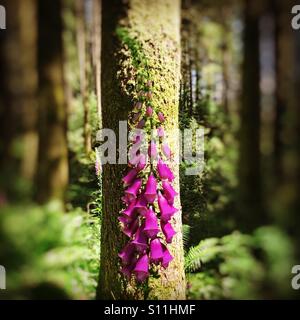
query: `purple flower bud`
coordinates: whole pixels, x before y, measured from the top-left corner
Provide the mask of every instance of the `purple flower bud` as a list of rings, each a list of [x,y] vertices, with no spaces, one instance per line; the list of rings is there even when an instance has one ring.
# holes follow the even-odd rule
[[[152,93],[153,92],[149,91],[146,93],[146,97],[149,99],[153,98],[152,97]]]
[[[135,122],[139,120],[141,116],[141,113],[139,112],[137,113],[135,113],[132,118],[133,122]]]
[[[147,254],[145,254],[139,258],[133,271],[135,274],[138,282],[142,282],[146,280],[149,276],[149,259]]]
[[[134,200],[132,199],[136,198],[142,184],[142,180],[139,178],[134,180],[132,185],[125,190],[125,193],[127,197],[129,200]]]
[[[131,222],[127,224],[124,224],[123,230],[122,230],[124,234],[131,238],[136,232],[139,226],[139,219],[136,219]],[[120,219],[118,220],[122,221]],[[119,217],[121,218],[123,217]]]
[[[159,160],[157,166],[157,168],[159,175],[162,180],[168,179],[169,181],[173,181],[175,177],[174,176],[172,172],[168,166],[160,159]]]
[[[155,159],[157,156],[157,152],[156,143],[153,141],[151,141],[151,142],[148,149],[148,153],[150,158]]]
[[[161,261],[162,261],[163,255],[163,248],[161,243],[159,239],[157,238],[155,239],[153,239],[150,243],[150,253],[151,261],[157,264],[158,263]]]
[[[126,276],[129,280],[131,276],[131,275],[136,264],[137,258],[135,257],[134,256],[130,264],[122,267],[121,269],[121,273],[125,274],[123,275]]]
[[[168,200],[169,204],[173,205],[174,203],[174,199],[178,194],[174,189],[170,183],[166,181],[163,181],[162,184],[164,195],[164,197]]]
[[[144,233],[144,225],[141,226],[141,227],[137,229],[137,231],[135,235],[135,239],[131,242],[133,243],[137,251],[141,253],[142,252],[147,249],[148,245],[148,239]]]
[[[101,172],[101,168],[102,170],[101,165],[101,164],[99,159],[98,158],[95,162],[95,171],[97,176],[100,176]]]
[[[136,102],[134,108],[138,110],[141,110],[142,108],[142,102]]]
[[[137,127],[139,129],[143,129],[145,125],[145,119],[141,119],[138,124]]]
[[[147,181],[144,195],[146,200],[149,202],[147,203],[153,203],[156,198],[157,192],[157,183],[155,178],[153,174],[151,173]]]
[[[135,213],[136,206],[136,202],[134,201],[132,201],[126,209],[122,211],[122,213],[128,220],[129,221],[133,220],[136,216],[136,211]]]
[[[136,203],[135,206],[136,211],[142,215],[143,217],[147,212],[148,210],[147,205],[147,201],[143,195],[140,195],[138,198]]]
[[[153,115],[153,110],[149,105],[146,109],[146,114],[149,118],[150,117]]]
[[[142,171],[145,167],[147,162],[146,155],[142,154],[141,153],[139,161],[137,165],[137,169],[138,171]]]
[[[162,151],[164,155],[165,155],[167,159],[170,159],[171,157],[171,151],[167,143],[163,143],[162,146]]]
[[[165,120],[165,118],[162,112],[158,112],[158,118],[160,122],[164,122]]]
[[[158,221],[157,217],[155,213],[152,209],[149,209],[146,214],[145,217],[146,218],[145,223],[144,233],[146,234],[148,238],[152,238],[156,236],[158,234],[159,230]]]
[[[132,262],[134,255],[135,251],[135,247],[129,242],[122,250],[119,254],[119,256],[121,259],[123,265],[128,265]]]
[[[160,138],[164,137],[164,131],[163,127],[160,126],[159,128],[158,126],[157,133]]]
[[[133,166],[137,165],[140,159],[140,155],[134,155],[132,156],[131,156],[129,160],[129,164],[131,164]]]
[[[164,246],[163,247],[164,251],[163,252],[162,267],[166,269],[171,261],[173,260],[173,256],[170,253],[168,249]]]
[[[161,214],[161,221],[166,222],[168,222],[171,218],[178,210],[179,209],[177,209],[168,203],[168,202],[165,198],[165,197],[160,194],[158,196],[158,203]]]
[[[146,85],[150,88],[151,86],[152,88],[152,81],[150,80],[148,80]]]
[[[123,196],[121,199],[124,204],[128,205],[132,202],[125,196]]]
[[[131,169],[128,173],[122,180],[123,182],[125,187],[129,186],[136,177],[138,173],[136,169]]]
[[[162,228],[162,230],[165,236],[166,240],[167,243],[171,243],[173,238],[176,233],[172,226],[169,222],[165,223],[162,222],[161,226]]]

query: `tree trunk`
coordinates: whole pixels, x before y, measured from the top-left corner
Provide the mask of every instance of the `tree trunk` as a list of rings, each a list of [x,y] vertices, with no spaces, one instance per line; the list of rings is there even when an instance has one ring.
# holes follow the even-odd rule
[[[90,109],[89,111],[88,92],[88,85],[87,62],[87,42],[86,31],[85,15],[84,0],[76,0],[77,39],[77,47],[79,63],[80,73],[80,89],[83,108],[84,117],[83,122],[83,131],[84,145],[86,154],[89,154],[91,151],[91,131],[89,121],[89,117]]]
[[[276,167],[274,169],[274,175],[280,177],[277,181],[276,187],[275,208],[279,208],[276,217],[278,223],[285,228],[292,237],[295,243],[296,259],[300,260],[300,239],[299,235],[300,221],[300,202],[299,198],[300,186],[300,145],[299,141],[300,131],[300,119],[299,115],[300,111],[300,41],[299,30],[292,30],[290,23],[291,15],[289,14],[290,10],[294,4],[294,0],[288,0],[283,2],[277,1],[276,13],[277,37],[277,91],[275,131],[274,143]]]
[[[95,76],[95,82],[97,101],[97,108],[99,121],[99,125],[101,128],[101,121],[102,123],[101,116],[101,42],[102,10],[102,0],[93,0],[93,67]]]
[[[0,85],[0,100],[1,136],[2,142],[0,147],[1,151],[1,158],[2,178],[0,184],[11,184],[11,176],[20,177],[31,183],[36,170],[38,142],[37,121],[37,103],[36,99],[37,87],[36,60],[36,35],[37,31],[36,20],[36,6],[34,0],[25,0],[23,1],[5,1],[1,3],[6,7],[7,19],[7,30],[0,31],[0,56],[0,72],[1,76]],[[12,147],[17,140],[21,149],[17,156],[13,151]],[[16,187],[11,185],[12,188]]]
[[[68,157],[66,132],[67,126],[66,106],[64,98],[63,65],[61,0],[47,1],[39,0],[39,24],[38,47],[39,94],[40,130],[39,159],[39,165],[37,179],[37,197],[40,202],[45,202],[51,199],[59,199],[63,201],[68,180]]]
[[[132,86],[128,84],[128,75],[132,70],[129,47],[117,39],[115,31],[117,27],[127,28],[131,38],[140,43],[147,59],[154,84],[153,97],[153,103],[161,107],[166,116],[166,130],[178,128],[178,116],[180,69],[180,4],[178,0],[167,0],[163,1],[151,0],[129,0],[125,6],[121,0],[105,1],[103,3],[103,26],[102,34],[103,38],[102,63],[102,95],[103,107],[102,111],[103,127],[112,129],[117,133],[120,120],[128,120],[128,112],[132,109],[131,102]],[[146,288],[142,286],[137,286],[123,278],[119,272],[120,267],[118,253],[124,244],[126,239],[122,234],[117,220],[121,207],[120,199],[122,195],[121,179],[124,166],[108,164],[104,166],[103,181],[103,190],[104,204],[102,222],[101,247],[101,266],[98,293],[98,298],[107,299],[185,299],[185,281],[183,261],[182,228],[181,216],[178,212],[175,216],[175,228],[178,233],[174,239],[170,249],[174,259],[166,270],[159,272],[159,278],[149,278]],[[175,188],[179,191],[179,168],[176,164],[174,168],[176,176]],[[178,153],[178,140],[174,136],[170,148]],[[175,206],[180,207],[179,199]]]
[[[260,150],[260,90],[259,86],[260,76],[259,53],[259,14],[256,2],[248,0],[245,0],[245,6],[244,47],[244,59],[242,69],[242,92],[241,118],[240,141],[239,179],[239,223],[243,231],[250,231],[257,226],[262,224],[264,221],[261,210],[261,195]]]

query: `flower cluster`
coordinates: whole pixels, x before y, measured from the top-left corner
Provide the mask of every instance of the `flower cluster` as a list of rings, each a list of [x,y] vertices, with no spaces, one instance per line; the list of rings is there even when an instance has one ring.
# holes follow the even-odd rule
[[[148,278],[150,269],[154,265],[160,265],[166,269],[173,258],[168,249],[167,244],[171,243],[173,238],[176,233],[171,224],[171,219],[178,210],[174,206],[174,198],[179,194],[173,189],[172,183],[175,177],[165,160],[171,160],[172,153],[167,143],[163,142],[164,134],[163,124],[165,121],[165,117],[163,113],[159,111],[155,111],[151,103],[152,94],[151,89],[152,83],[148,82],[146,88],[148,89],[139,93],[138,100],[135,104],[132,120],[134,128],[141,129],[148,128],[157,132],[156,139],[152,139],[148,142],[147,152],[143,153],[137,146],[141,143],[141,135],[137,134],[134,138],[131,150],[135,151],[129,160],[129,170],[123,178],[123,182],[125,189],[122,201],[126,207],[121,213],[119,217],[124,234],[130,238],[130,240],[119,254],[122,264],[121,272],[129,278],[134,274],[138,282],[142,282]]]

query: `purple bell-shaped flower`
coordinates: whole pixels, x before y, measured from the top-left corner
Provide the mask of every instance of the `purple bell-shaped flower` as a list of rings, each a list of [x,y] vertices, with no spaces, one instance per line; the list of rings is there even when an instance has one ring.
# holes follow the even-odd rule
[[[145,190],[144,195],[145,199],[149,202],[147,203],[152,203],[155,201],[157,194],[157,183],[155,178],[153,174],[151,173],[147,181]]]
[[[135,247],[129,242],[122,250],[119,254],[119,256],[121,259],[123,265],[128,265],[132,262],[134,255],[135,251]]]
[[[151,261],[157,264],[158,263],[163,260],[163,249],[161,241],[157,238],[155,239],[153,239],[150,244],[150,253]]]
[[[132,201],[126,209],[122,211],[122,215],[123,215],[129,220],[127,221],[132,221],[136,216],[136,214],[135,209],[136,209],[135,205],[135,201]]]
[[[164,223],[165,222],[169,221],[174,214],[179,210],[169,204],[165,197],[163,195],[159,194],[158,197],[158,203],[161,214],[161,219]]]
[[[170,253],[168,249],[164,246],[163,247],[163,251],[164,249],[163,253],[162,264],[161,262],[162,267],[166,269],[171,261],[173,260],[173,256]]]
[[[163,126],[162,128],[161,126],[157,128],[157,133],[158,137],[162,138],[162,136],[163,138],[165,134],[164,131]]]
[[[162,146],[162,151],[166,158],[169,159],[171,158],[171,151],[167,143],[163,143]]]
[[[122,180],[123,182],[125,187],[129,186],[136,177],[138,173],[136,169],[134,168],[130,170],[125,177],[124,176]]]
[[[133,166],[135,166],[139,163],[140,159],[140,155],[139,154],[137,155],[131,155],[129,160],[129,164]]]
[[[146,109],[146,114],[149,118],[150,117],[153,115],[153,110],[149,105]]]
[[[165,120],[165,118],[162,112],[158,112],[158,118],[160,122],[164,122]]]
[[[145,168],[147,161],[146,155],[142,153],[141,155],[140,153],[140,156],[139,161],[137,165],[137,169],[138,171],[142,171]]]
[[[139,226],[139,219],[135,219],[129,223],[125,223],[122,232],[130,238],[135,234]],[[123,221],[119,219],[121,222]]]
[[[157,156],[157,152],[156,143],[153,141],[151,141],[149,146],[148,151],[149,156],[151,159],[155,159]]]
[[[174,203],[174,199],[178,194],[174,189],[170,183],[166,181],[163,181],[162,184],[164,195],[164,196],[167,200],[169,203],[169,204],[173,205]]]
[[[148,239],[144,233],[144,225],[137,229],[136,235],[135,233],[135,238],[132,242],[136,248],[137,251],[139,252],[143,252],[148,246]]]
[[[158,234],[159,230],[158,220],[156,215],[154,211],[150,208],[147,212],[145,216],[145,225],[144,232],[148,238],[153,238]]]
[[[162,180],[166,180],[173,181],[175,177],[174,176],[172,172],[168,166],[160,159],[159,160],[157,166],[157,168],[159,175]]]
[[[125,190],[125,193],[127,197],[130,201],[136,198],[140,188],[142,184],[142,180],[139,178],[137,179],[135,179],[132,185]]]
[[[163,221],[161,224],[162,231],[165,236],[166,240],[167,243],[171,243],[173,238],[176,233],[172,226],[170,222],[164,223]]]
[[[136,211],[139,213],[143,216],[147,213],[148,210],[147,205],[148,204],[146,199],[145,199],[144,195],[140,195],[137,200],[136,204],[135,205]]]
[[[146,122],[145,119],[141,119],[138,124],[137,127],[139,129],[143,129],[144,127]]]
[[[121,273],[125,274],[123,275],[126,276],[129,280],[136,264],[137,258],[134,256],[131,261],[130,264],[126,265],[121,268]]]
[[[137,262],[133,271],[135,274],[138,282],[142,282],[146,280],[149,276],[149,258],[147,254],[145,254],[139,258]]]

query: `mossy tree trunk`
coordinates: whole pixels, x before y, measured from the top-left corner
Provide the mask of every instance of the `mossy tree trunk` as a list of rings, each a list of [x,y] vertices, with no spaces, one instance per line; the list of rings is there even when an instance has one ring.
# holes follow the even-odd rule
[[[131,98],[134,91],[134,70],[130,48],[117,38],[116,30],[119,26],[127,30],[129,35],[135,42],[139,43],[144,56],[148,59],[149,71],[154,82],[153,95],[153,102],[163,110],[167,118],[166,125],[166,130],[178,128],[178,115],[180,68],[180,4],[178,0],[131,0],[125,3],[120,0],[109,1],[103,1],[102,48],[102,111],[103,127],[112,129],[117,133],[120,120],[127,120],[129,113],[132,108]],[[176,213],[174,226],[178,233],[170,246],[174,259],[166,270],[160,272],[159,278],[149,278],[147,290],[144,286],[138,286],[122,277],[119,272],[120,267],[118,253],[124,244],[126,239],[122,234],[117,220],[121,207],[122,187],[120,183],[125,166],[108,164],[104,166],[103,179],[103,190],[104,204],[102,222],[101,247],[101,266],[98,293],[98,299],[185,299],[185,283],[183,255],[181,213]],[[176,154],[179,150],[178,141],[174,136],[170,145]],[[179,190],[178,180],[179,172],[178,164],[173,166],[177,177],[175,188]],[[175,206],[180,207],[179,199]]]
[[[67,124],[66,105],[64,97],[63,64],[62,29],[62,20],[61,13],[62,5],[60,0],[46,1],[39,0],[38,5],[39,20],[38,23],[39,28],[38,43],[38,62],[39,84],[39,126],[40,132],[39,155],[39,164],[37,176],[37,197],[40,202],[45,202],[52,199],[64,200],[66,188],[68,181],[68,162],[67,139],[66,134]]]

